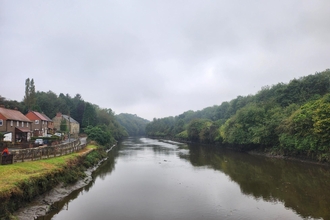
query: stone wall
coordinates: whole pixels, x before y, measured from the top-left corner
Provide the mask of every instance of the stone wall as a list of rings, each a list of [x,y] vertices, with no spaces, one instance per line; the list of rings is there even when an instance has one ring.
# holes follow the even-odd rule
[[[11,153],[14,155],[13,160],[14,163],[18,162],[22,162],[26,161],[43,159],[47,158],[60,156],[72,153],[78,151],[86,146],[85,144],[81,144],[79,139],[78,139],[73,142],[67,143],[63,143],[58,145],[52,146],[43,146],[32,148],[13,150]]]

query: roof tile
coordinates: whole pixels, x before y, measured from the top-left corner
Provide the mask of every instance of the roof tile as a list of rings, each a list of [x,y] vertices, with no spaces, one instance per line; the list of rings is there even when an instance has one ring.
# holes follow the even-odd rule
[[[19,111],[17,110],[8,109],[1,107],[0,108],[0,114],[2,114],[6,119],[19,121],[30,122],[31,122],[28,118]]]

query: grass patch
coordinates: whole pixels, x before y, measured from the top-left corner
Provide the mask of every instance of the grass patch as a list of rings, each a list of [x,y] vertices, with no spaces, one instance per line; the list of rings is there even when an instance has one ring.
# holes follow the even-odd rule
[[[67,184],[76,182],[80,178],[84,177],[84,172],[85,168],[95,165],[98,161],[106,156],[105,151],[95,145],[89,145],[78,152],[63,156],[46,159],[16,163],[8,165],[0,165],[0,220],[4,212],[7,215],[17,209],[25,203],[31,201],[36,196],[49,190],[60,182]]]
[[[92,144],[85,147],[88,149],[97,149],[99,147],[96,145],[92,145]]]
[[[8,190],[17,186],[17,184],[28,179],[32,177],[39,177],[46,174],[50,172],[59,171],[64,168],[68,161],[72,159],[77,158],[79,154],[75,153],[73,154],[67,155],[59,157],[46,159],[35,161],[31,161],[19,163],[15,163],[10,165],[6,165],[0,166],[0,196]]]

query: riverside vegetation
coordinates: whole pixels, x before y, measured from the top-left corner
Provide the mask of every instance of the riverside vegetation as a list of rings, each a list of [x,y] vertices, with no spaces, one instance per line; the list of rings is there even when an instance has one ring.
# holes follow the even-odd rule
[[[36,196],[48,191],[61,182],[67,184],[73,183],[85,176],[83,171],[88,167],[92,166],[101,159],[107,156],[104,150],[114,145],[119,140],[130,135],[140,135],[144,133],[144,129],[148,121],[134,115],[126,114],[117,115],[109,108],[101,108],[96,105],[83,100],[80,94],[76,94],[73,98],[68,94],[61,93],[57,95],[51,91],[46,92],[40,91],[36,91],[36,87],[33,79],[27,78],[25,84],[25,94],[23,102],[8,100],[4,97],[0,96],[0,105],[4,105],[8,109],[17,109],[24,114],[31,110],[42,112],[51,117],[55,116],[57,112],[69,115],[75,119],[81,126],[81,131],[88,135],[88,141],[93,141],[99,145],[99,148],[92,145],[87,146],[86,150],[95,149],[83,157],[82,152],[44,160],[35,161],[20,163],[4,166],[0,166],[0,219],[7,219],[11,217],[11,213],[30,201]],[[60,129],[62,133],[68,133],[69,129],[66,124],[61,124]],[[4,136],[0,132],[0,143]]]
[[[0,219],[8,219],[12,212],[30,201],[36,196],[48,191],[61,182],[67,184],[71,184],[84,177],[84,170],[93,165],[101,159],[106,157],[105,148],[112,146],[119,140],[130,135],[139,135],[144,134],[144,129],[148,121],[141,118],[135,115],[125,114],[116,115],[110,108],[101,108],[94,104],[84,101],[80,94],[76,94],[73,98],[68,94],[61,93],[57,95],[51,91],[46,92],[40,91],[36,91],[36,86],[33,79],[28,78],[25,82],[25,91],[24,100],[20,102],[16,101],[8,100],[4,97],[0,96],[0,105],[4,105],[7,109],[17,109],[25,114],[30,110],[41,112],[51,117],[55,116],[57,112],[69,115],[73,118],[80,124],[81,132],[85,133],[88,137],[88,141],[94,141],[101,147],[97,147],[89,145],[87,149],[95,149],[84,157],[77,153],[45,160],[17,163],[6,166],[0,166]],[[60,127],[61,132],[68,133],[69,129],[65,122]],[[4,137],[0,132],[0,143]]]
[[[12,214],[13,212],[24,205],[32,201],[33,198],[51,189],[60,183],[71,184],[84,177],[85,175],[84,170],[89,167],[95,165],[98,161],[107,156],[104,147],[93,145],[89,145],[81,151],[69,155],[36,161],[32,161],[4,166],[0,166],[0,219],[16,219]]]
[[[253,151],[266,152],[271,154],[298,157],[315,161],[330,162],[330,69],[297,79],[291,80],[288,84],[280,83],[270,86],[265,86],[256,95],[240,96],[228,102],[224,102],[217,106],[208,107],[199,111],[188,111],[174,117],[170,117],[155,119],[146,126],[146,134],[150,137],[172,138],[185,141],[209,144],[217,144],[241,151]]]

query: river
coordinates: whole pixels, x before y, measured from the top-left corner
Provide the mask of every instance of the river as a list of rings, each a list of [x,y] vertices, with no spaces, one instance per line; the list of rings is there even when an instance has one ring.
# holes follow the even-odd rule
[[[199,219],[301,219],[330,219],[330,171],[328,167],[298,162],[252,155],[220,149],[216,147],[196,145],[188,145],[175,142],[145,138],[128,138],[109,152],[109,159],[102,164],[94,173],[94,180],[84,188],[75,191],[63,200],[54,204],[54,208],[47,216],[39,217],[39,219],[86,219],[101,220],[105,219],[124,220],[134,219],[139,220]]]

